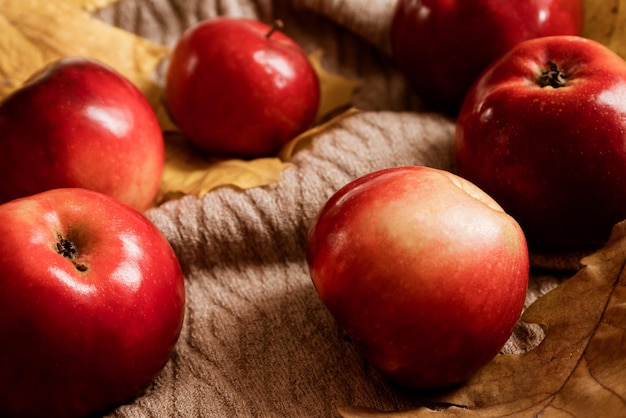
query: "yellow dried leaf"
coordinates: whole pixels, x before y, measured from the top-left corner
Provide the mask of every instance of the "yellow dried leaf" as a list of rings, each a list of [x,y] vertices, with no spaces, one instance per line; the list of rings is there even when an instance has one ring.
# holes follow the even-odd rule
[[[177,125],[173,121],[168,111],[163,95],[164,93],[162,89],[158,93],[154,93],[157,100],[155,106],[155,112],[160,125],[163,131],[167,133],[172,133],[181,132]]]
[[[155,107],[158,103],[160,94],[153,80],[153,74],[156,67],[169,51],[166,47],[152,43],[147,40],[93,18],[86,12],[65,1],[31,0],[0,0],[0,48],[1,46],[0,73],[3,78],[2,97],[21,85],[29,76],[46,64],[63,56],[85,56],[100,60],[116,69],[134,83],[148,98]]]
[[[37,68],[43,65],[44,60],[41,52],[32,41],[28,38],[4,16],[0,12],[0,100],[19,87],[32,73]]]
[[[195,195],[200,197],[212,190],[219,187],[230,186],[245,189],[271,184],[280,181],[283,170],[292,165],[277,158],[260,158],[252,160],[228,159],[210,159],[181,135],[167,135],[166,140],[166,163],[158,203],[188,194]]]
[[[301,134],[285,145],[280,151],[279,156],[283,161],[287,161],[292,158],[294,154],[310,145],[311,141],[318,135],[335,125],[345,118],[359,111],[355,108],[351,108],[325,122],[315,126]]]
[[[597,41],[607,46],[620,55],[621,57],[626,59],[626,0],[585,0],[584,5],[585,21],[584,36]]]
[[[361,80],[352,80],[342,76],[333,73],[326,70],[322,64],[322,50],[317,50],[309,55],[309,59],[320,81],[320,103],[316,117],[318,122],[339,109],[344,109],[352,104],[352,97],[354,92],[361,84]]]
[[[93,12],[100,9],[118,2],[120,0],[55,0],[58,1],[62,1],[69,4],[73,6],[84,10],[88,12]]]
[[[626,408],[626,295],[626,220],[616,226],[610,239],[604,248],[582,259],[583,268],[575,275],[531,305],[522,316],[523,322],[542,325],[545,329],[546,337],[537,347],[523,354],[500,355],[464,385],[443,394],[422,397],[423,405],[438,406],[434,409],[423,406],[409,411],[388,413],[355,407],[340,408],[342,416],[347,418],[376,417],[414,418],[425,417],[551,417],[555,416],[582,417],[611,417],[624,416]]]
[[[280,181],[282,177],[282,171],[291,166],[289,161],[295,153],[309,145],[314,137],[333,126],[343,119],[357,112],[353,107],[327,121],[308,130],[291,141],[281,150],[276,158],[262,158],[249,160],[231,159],[212,159],[207,156],[180,133],[171,133],[167,135],[166,146],[166,160],[163,178],[161,185],[159,203],[180,197],[186,194],[201,196],[218,187],[231,186],[244,189],[268,185]]]

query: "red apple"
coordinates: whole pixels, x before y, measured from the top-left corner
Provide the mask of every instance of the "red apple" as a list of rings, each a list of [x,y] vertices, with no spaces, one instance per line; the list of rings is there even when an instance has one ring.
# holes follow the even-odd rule
[[[109,196],[85,189],[55,189],[0,205],[0,357],[0,416],[21,417],[81,417],[101,414],[141,394],[168,361],[180,333],[184,314],[185,292],[181,268],[172,248],[157,228],[139,212]]]
[[[601,245],[608,239],[613,225],[626,217],[626,62],[602,44],[584,38],[560,36],[530,40],[520,44],[490,67],[470,91],[458,117],[455,148],[457,173],[475,183],[500,203],[522,225],[532,250],[568,250],[588,248]]]
[[[215,155],[247,158],[269,156],[277,153],[284,144],[309,127],[313,122],[318,108],[320,92],[317,75],[301,47],[284,34],[259,21],[240,18],[221,17],[202,21],[187,30],[178,41],[171,55],[166,80],[165,94],[168,110],[180,129],[196,144]]]
[[[90,189],[113,196],[139,210],[143,210],[150,206],[159,188],[164,164],[164,146],[162,134],[156,115],[147,100],[137,88],[113,69],[91,59],[71,57],[59,60],[44,68],[0,104],[0,203],[55,188],[77,187]]]
[[[398,66],[423,102],[428,106],[456,114],[470,85],[488,65],[522,40],[551,35],[581,35],[583,23],[583,8],[581,0],[518,0],[514,2],[498,0],[398,0],[392,23],[391,34],[393,55]]]
[[[495,201],[474,185],[451,173],[427,167],[396,167],[370,173],[346,185],[330,198],[318,213],[308,233],[307,258],[312,279],[320,298],[342,328],[375,367],[395,382],[416,388],[433,388],[447,386],[462,382],[490,361],[510,337],[522,310],[528,282],[529,262],[524,234],[515,220],[504,212]]]

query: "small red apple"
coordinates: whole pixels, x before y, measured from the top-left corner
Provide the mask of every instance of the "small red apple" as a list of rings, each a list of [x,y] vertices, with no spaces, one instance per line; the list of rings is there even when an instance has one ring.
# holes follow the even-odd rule
[[[110,195],[142,211],[151,205],[159,188],[164,164],[164,146],[162,134],[156,115],[147,100],[135,86],[110,67],[91,59],[72,57],[58,60],[44,68],[0,104],[0,203],[55,188],[70,187],[86,188]]]
[[[581,0],[518,0],[514,2],[498,0],[398,0],[392,23],[391,34],[393,55],[399,68],[426,105],[452,113],[457,113],[465,95],[474,81],[488,65],[518,43],[524,40],[548,35],[581,35],[583,23],[583,8]]]
[[[578,37],[559,36],[530,40],[520,44],[490,67],[472,88],[458,116],[455,147],[457,173],[475,183],[500,203],[504,209],[518,220],[525,232],[530,247],[539,250],[568,250],[589,248],[604,244],[614,224],[626,218],[626,62],[606,47],[594,41]]]
[[[216,155],[248,158],[274,155],[287,142],[306,129],[313,123],[319,104],[320,90],[317,75],[301,47],[284,34],[262,22],[248,19],[222,17],[202,21],[188,29],[178,41],[171,55],[166,79],[165,96],[168,109],[176,124],[195,144]]]
[[[185,292],[181,268],[172,248],[157,228],[141,213],[107,195],[84,189],[55,189],[0,205],[0,367],[0,417],[83,417],[101,414],[141,394],[166,364],[178,339],[184,314]]]
[[[346,185],[330,198],[321,209],[310,228],[307,241],[307,258],[313,283],[321,299],[338,323],[374,366],[396,383],[419,388],[434,388],[452,385],[464,381],[491,360],[510,337],[522,310],[528,282],[529,262],[524,234],[515,220],[504,212],[495,201],[471,183],[451,173],[427,167],[396,167],[370,173]]]

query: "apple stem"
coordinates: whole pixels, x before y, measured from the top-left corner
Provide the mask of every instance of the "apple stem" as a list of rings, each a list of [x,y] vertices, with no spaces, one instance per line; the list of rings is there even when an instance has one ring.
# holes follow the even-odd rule
[[[553,61],[548,61],[548,69],[542,72],[538,79],[538,83],[541,87],[545,87],[550,86],[554,88],[564,87],[567,83],[565,72]]]
[[[276,30],[281,29],[284,27],[284,24],[282,20],[278,19],[274,21],[269,31],[266,35],[266,37],[268,40],[271,36]]]

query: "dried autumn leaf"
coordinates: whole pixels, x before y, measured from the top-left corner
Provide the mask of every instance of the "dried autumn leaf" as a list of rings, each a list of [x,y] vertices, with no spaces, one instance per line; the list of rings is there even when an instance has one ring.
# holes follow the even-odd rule
[[[294,154],[309,145],[314,138],[321,133],[332,127],[345,118],[350,116],[359,111],[354,108],[349,108],[349,109],[341,113],[325,122],[315,126],[299,135],[284,146],[279,153],[279,158],[284,161],[287,161],[292,158]]]
[[[585,0],[584,5],[585,21],[584,36],[600,42],[607,46],[617,53],[622,57],[626,59],[626,0]]]
[[[93,12],[97,10],[113,4],[118,2],[120,0],[56,0],[58,1],[62,1],[73,6],[84,10],[88,12]]]
[[[295,153],[309,144],[314,137],[333,126],[344,118],[356,113],[357,109],[350,109],[329,120],[308,130],[288,143],[275,158],[261,158],[249,160],[233,159],[211,159],[194,146],[180,134],[172,133],[167,135],[166,144],[166,162],[158,200],[159,203],[189,194],[201,196],[218,187],[233,186],[242,189],[264,186],[280,181],[282,177],[282,171],[292,165],[288,162]]]
[[[326,70],[322,64],[322,50],[317,50],[309,55],[309,59],[320,81],[320,102],[316,118],[317,122],[323,119],[337,110],[345,108],[351,105],[353,92],[361,85],[361,81],[350,79]]]
[[[8,0],[0,0],[0,47],[3,51],[0,55],[0,99],[17,88],[32,74],[48,63],[63,56],[83,56],[95,58],[115,68],[140,88],[156,108],[160,94],[152,78],[155,68],[168,52],[167,48],[150,42],[145,39],[107,24],[91,17],[88,12],[80,9],[68,1],[26,0],[22,1]]]
[[[39,68],[44,62],[41,51],[34,45],[30,39],[26,36],[10,21],[0,12],[0,99],[5,98],[8,94],[16,89],[31,75],[35,68]]]
[[[523,322],[541,324],[546,330],[545,339],[534,349],[520,355],[500,355],[466,384],[446,394],[424,400],[442,407],[434,409],[423,407],[410,411],[387,413],[359,407],[344,407],[339,410],[345,418],[368,417],[451,417],[606,416],[624,416],[626,406],[626,220],[615,227],[610,240],[604,248],[582,260],[584,267],[574,276],[538,300],[527,309],[522,318]]]
[[[262,158],[251,160],[227,159],[210,159],[183,137],[175,134],[166,136],[166,160],[158,202],[180,197],[187,194],[201,196],[218,187],[231,186],[243,189],[271,184],[280,181],[282,171],[292,165],[277,158]]]

